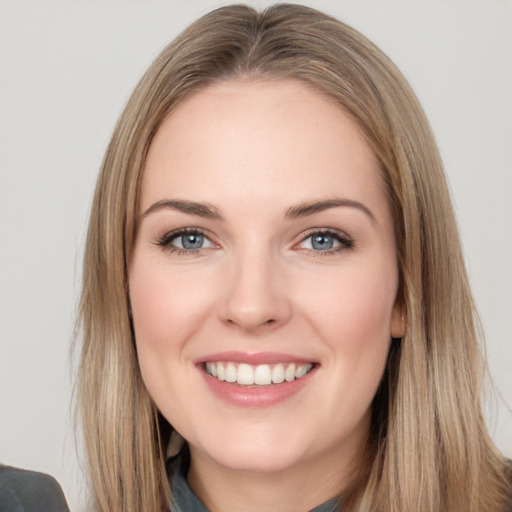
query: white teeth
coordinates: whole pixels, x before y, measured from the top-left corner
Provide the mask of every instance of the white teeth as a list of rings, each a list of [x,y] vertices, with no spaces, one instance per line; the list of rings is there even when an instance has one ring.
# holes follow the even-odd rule
[[[262,364],[256,367],[254,374],[254,380],[255,384],[260,385],[270,385],[272,382],[271,374],[273,374],[269,365]]]
[[[238,371],[237,384],[250,385],[254,384],[255,380],[254,370],[250,365],[244,364],[240,364],[238,367]]]
[[[291,363],[285,364],[281,363],[273,365],[262,364],[255,366],[242,363],[238,364],[230,362],[209,362],[205,364],[205,369],[208,374],[222,381],[250,386],[252,385],[267,386],[271,384],[279,384],[285,381],[290,382],[296,379],[300,379],[312,369],[313,364],[299,364]]]
[[[237,381],[237,369],[234,364],[230,363],[228,363],[226,367],[225,378],[226,382],[228,382],[232,383]]]
[[[290,382],[294,380],[295,378],[295,374],[296,368],[295,364],[291,363],[292,364],[289,364],[285,371],[285,380],[288,382]]]
[[[296,369],[295,376],[295,378],[300,378],[304,376],[307,372],[307,370],[306,365],[298,365]]]
[[[284,367],[282,364],[277,364],[272,370],[272,382],[277,384],[281,383],[285,380],[285,376]]]
[[[301,365],[297,365],[296,373],[294,378],[298,379],[302,377],[308,373],[313,368],[313,364],[309,363],[307,364]]]

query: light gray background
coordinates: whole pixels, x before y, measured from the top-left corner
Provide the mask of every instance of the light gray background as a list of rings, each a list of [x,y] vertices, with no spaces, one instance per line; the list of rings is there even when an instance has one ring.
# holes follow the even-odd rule
[[[73,511],[86,510],[86,494],[75,448],[71,407],[74,374],[69,351],[80,280],[80,269],[87,218],[95,178],[114,123],[137,80],[161,48],[192,20],[223,3],[206,0],[158,1],[5,0],[0,2],[0,460],[5,463],[52,473],[61,481]],[[504,0],[310,0],[307,4],[324,10],[355,26],[382,47],[398,64],[415,89],[430,118],[442,152],[458,212],[472,283],[487,335],[489,365],[500,396],[488,413],[490,428],[499,447],[512,457],[512,393],[512,172],[512,2]],[[261,1],[252,4],[262,8],[269,2]]]

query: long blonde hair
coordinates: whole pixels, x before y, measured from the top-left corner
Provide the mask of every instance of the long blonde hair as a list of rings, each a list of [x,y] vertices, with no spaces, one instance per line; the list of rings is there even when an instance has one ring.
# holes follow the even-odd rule
[[[457,228],[439,154],[428,123],[415,95],[393,63],[365,37],[346,25],[311,8],[286,4],[273,6],[261,13],[242,5],[221,8],[199,19],[161,52],[135,89],[116,127],[97,182],[86,245],[79,323],[82,341],[81,363],[78,380],[78,397],[96,507],[100,511],[152,512],[168,507],[170,492],[165,469],[165,448],[170,429],[153,404],[141,380],[131,323],[127,279],[127,268],[136,235],[139,186],[148,149],[159,126],[182,99],[213,82],[241,78],[275,79],[296,78],[335,101],[354,117],[380,161],[393,213],[400,278],[399,298],[406,312],[407,333],[402,340],[394,340],[383,382],[373,403],[373,423],[368,449],[372,461],[355,484],[345,492],[345,507],[356,512],[462,512],[501,511],[508,487],[506,462],[489,439],[481,412],[482,380],[485,368],[478,345],[478,324],[462,256]]]

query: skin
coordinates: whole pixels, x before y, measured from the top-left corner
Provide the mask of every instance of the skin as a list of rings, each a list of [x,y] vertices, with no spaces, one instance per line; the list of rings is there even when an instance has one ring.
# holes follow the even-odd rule
[[[141,185],[140,223],[129,271],[130,296],[141,372],[149,392],[162,414],[188,440],[192,459],[188,482],[209,510],[280,511],[309,510],[344,490],[369,429],[370,405],[382,376],[391,339],[402,335],[401,307],[396,302],[398,276],[392,219],[378,162],[353,119],[340,108],[296,80],[277,81],[232,81],[211,85],[182,102],[160,127],[151,145]],[[240,407],[224,401],[209,389],[198,361],[213,353],[234,350],[247,354],[280,352],[316,363],[299,392],[272,406]],[[170,198],[211,204],[223,218],[213,218],[151,205]],[[181,238],[167,237],[163,248],[161,238],[180,228],[200,228],[205,236],[202,249],[187,253],[179,250]],[[285,216],[291,207],[334,198],[353,201],[364,206],[336,206],[298,217]],[[334,247],[325,253],[312,246],[311,231],[320,232],[329,228],[351,244],[334,241]]]

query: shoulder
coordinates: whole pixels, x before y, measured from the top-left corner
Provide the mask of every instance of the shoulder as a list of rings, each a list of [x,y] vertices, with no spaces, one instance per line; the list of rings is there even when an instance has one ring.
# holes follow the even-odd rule
[[[54,478],[47,474],[19,469],[6,466],[0,465],[0,512],[34,512],[44,510],[55,512],[69,512],[69,510],[62,489]]]

